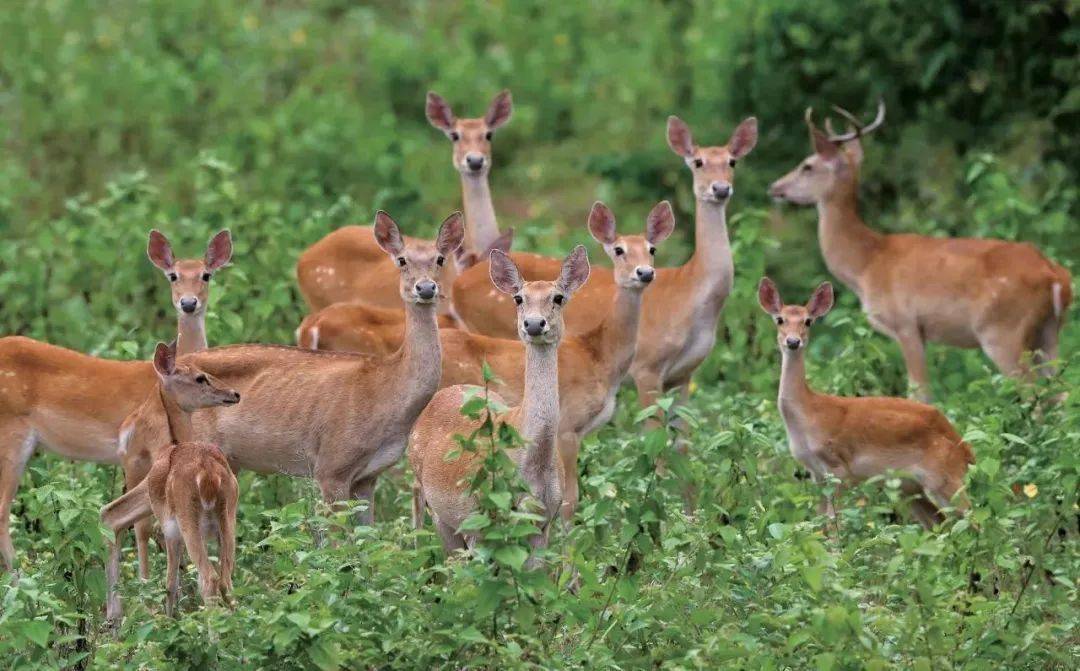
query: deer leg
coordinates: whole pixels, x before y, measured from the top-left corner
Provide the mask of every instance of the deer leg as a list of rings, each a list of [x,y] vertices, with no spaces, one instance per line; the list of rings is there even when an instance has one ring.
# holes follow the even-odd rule
[[[657,398],[660,394],[662,390],[662,383],[659,375],[650,370],[636,370],[632,372],[639,399],[639,402],[642,408],[647,408],[655,404]],[[659,426],[659,421],[656,417],[649,420],[646,426],[649,429]]]
[[[209,558],[203,527],[199,518],[202,514],[201,512],[189,517],[185,517],[179,520],[181,535],[189,557],[195,564],[198,572],[200,593],[204,604],[210,603],[219,593],[219,585],[217,572]]]
[[[422,487],[418,481],[414,481],[412,487],[412,520],[414,530],[419,530],[423,528],[424,524],[425,502]]]
[[[376,476],[371,476],[357,481],[352,485],[350,493],[350,498],[361,500],[367,502],[367,509],[358,514],[358,521],[362,524],[368,526],[374,526],[374,491],[376,483]]]
[[[229,501],[225,503],[224,512],[219,521],[218,528],[219,560],[219,583],[221,598],[227,603],[231,603],[230,595],[232,591],[232,577],[235,565],[236,543],[236,502]]]
[[[904,359],[908,377],[908,383],[912,394],[917,400],[927,403],[931,402],[932,398],[930,387],[929,375],[926,363],[924,338],[916,325],[915,327],[898,330],[893,336],[899,345]]]
[[[980,338],[980,345],[983,350],[1003,374],[1013,377],[1026,377],[1029,372],[1023,361],[1025,346],[1023,338],[1012,331],[1011,333],[993,333],[984,338]]]
[[[124,536],[127,528],[115,530],[113,541],[109,548],[109,556],[106,568],[107,591],[106,614],[107,623],[113,628],[118,630],[122,616],[122,604],[119,594],[118,585],[121,559],[120,555]]]
[[[175,530],[172,534],[166,533],[165,542],[167,559],[166,596],[166,616],[174,617],[180,590],[179,571],[182,540],[179,534],[179,530]]]
[[[123,466],[125,485],[125,491],[131,491],[143,481],[148,473],[151,465],[150,455],[141,449],[133,450],[129,447],[128,456],[124,458]],[[149,516],[135,522],[134,527],[138,559],[139,575],[140,580],[148,580],[150,576],[149,557],[149,543],[153,530],[153,517]]]
[[[557,441],[557,449],[563,471],[563,499],[560,510],[561,516],[566,526],[569,527],[579,500],[579,489],[577,461],[580,449],[580,438],[571,431],[561,433]]]
[[[465,549],[466,543],[464,538],[456,529],[436,518],[434,521],[438,533],[442,539],[445,551],[450,555],[459,550]]]
[[[36,438],[32,429],[19,421],[13,421],[0,429],[0,466],[0,569],[11,571],[15,569],[15,553],[10,534],[10,514],[14,498],[25,467],[34,450]]]

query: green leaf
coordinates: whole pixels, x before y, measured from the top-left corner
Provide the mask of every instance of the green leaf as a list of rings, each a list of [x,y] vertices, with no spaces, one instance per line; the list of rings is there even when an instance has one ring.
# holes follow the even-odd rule
[[[528,558],[529,554],[525,549],[519,546],[505,546],[495,550],[493,557],[499,562],[515,570],[520,570],[525,562]]]
[[[819,592],[821,589],[824,570],[822,566],[810,566],[802,568],[802,575],[807,583],[814,592]]]
[[[47,648],[49,636],[52,631],[52,627],[48,622],[41,620],[33,620],[23,622],[18,625],[20,631],[28,640],[42,648]]]
[[[499,510],[509,510],[512,502],[512,494],[509,492],[492,492],[487,495],[489,499]]]
[[[485,515],[478,513],[473,513],[463,521],[459,528],[459,531],[474,531],[486,528],[491,524],[491,520]]]

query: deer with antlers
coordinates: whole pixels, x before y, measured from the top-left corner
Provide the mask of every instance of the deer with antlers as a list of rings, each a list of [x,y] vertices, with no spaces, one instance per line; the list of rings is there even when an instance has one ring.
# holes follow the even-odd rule
[[[927,528],[940,520],[940,509],[953,505],[961,512],[969,506],[962,492],[967,467],[975,462],[972,450],[942,413],[933,407],[913,400],[881,397],[849,398],[818,393],[807,384],[805,370],[805,354],[811,326],[826,315],[833,305],[833,287],[827,282],[821,283],[805,306],[783,304],[775,284],[766,276],[759,285],[758,296],[762,309],[773,318],[777,327],[777,340],[782,356],[778,406],[785,424],[792,455],[809,470],[815,482],[819,483],[829,474],[845,482],[857,482],[892,471],[901,471],[907,475],[905,489],[914,494],[913,512]],[[826,511],[831,518],[835,514],[830,500],[826,502]]]
[[[689,127],[674,115],[668,120],[667,137],[670,148],[685,161],[691,171],[696,202],[695,253],[683,266],[658,268],[650,290],[643,299],[635,355],[630,371],[643,406],[652,405],[661,393],[680,387],[685,398],[692,374],[714,346],[719,315],[733,284],[733,263],[726,222],[726,207],[733,193],[734,166],[756,146],[758,122],[752,116],[739,124],[726,145],[701,147],[694,143]],[[503,338],[513,337],[517,327],[505,295],[483,290],[488,265],[481,263],[463,272],[455,281],[452,294],[457,315],[470,331]],[[615,275],[611,269],[596,268],[565,316],[568,333],[579,334],[594,329],[603,318],[616,290]],[[533,254],[517,253],[510,255],[526,277],[541,279],[556,278],[560,268],[556,260]]]
[[[153,391],[155,378],[150,361],[119,361],[98,358],[21,336],[0,337],[0,568],[14,568],[14,551],[9,528],[9,512],[25,466],[37,446],[70,459],[118,465],[121,460],[118,437],[123,421]],[[184,347],[196,348],[206,343],[204,317],[208,299],[208,287],[215,272],[229,262],[232,246],[228,230],[213,236],[202,259],[175,259],[166,237],[153,230],[147,249],[148,256],[165,274],[170,283],[173,304],[177,310],[178,330]]]
[[[441,362],[436,312],[441,293],[437,279],[444,261],[460,246],[464,233],[461,213],[453,213],[442,224],[435,242],[404,238],[389,214],[378,212],[373,228],[376,240],[399,275],[399,300],[405,301],[405,337],[399,350],[385,357],[322,352],[272,345],[237,345],[211,349],[183,357],[181,362],[197,367],[243,395],[244,403],[227,413],[216,410],[200,410],[195,438],[218,445],[234,468],[315,478],[326,501],[332,503],[356,497],[369,503],[360,520],[369,524],[374,520],[372,497],[378,475],[401,459],[412,424],[438,388]],[[123,464],[128,481],[142,481],[156,448],[169,440],[166,408],[159,402],[145,407],[139,414]]]
[[[139,484],[102,508],[101,519],[116,535],[110,549],[107,570],[107,619],[117,624],[122,613],[117,587],[119,572],[121,534],[137,521],[153,515],[163,527],[167,556],[167,586],[166,613],[173,616],[179,593],[179,572],[182,543],[198,569],[200,590],[204,603],[219,596],[227,602],[231,589],[233,568],[235,564],[235,526],[238,491],[237,481],[224,456],[216,445],[194,441],[191,414],[200,409],[236,405],[241,395],[193,365],[177,362],[178,350],[176,341],[169,345],[158,343],[152,364],[159,380],[157,394],[166,414],[169,444],[159,450],[147,475]],[[212,540],[218,543],[219,559],[217,568],[210,562],[207,547]]]
[[[560,420],[558,347],[563,335],[562,311],[589,276],[589,265],[584,247],[578,246],[565,260],[556,281],[524,281],[510,257],[495,250],[490,257],[491,279],[497,289],[513,297],[517,307],[520,337],[525,346],[524,393],[520,404],[499,415],[495,420],[517,428],[525,445],[509,455],[517,463],[520,475],[543,508],[546,519],[541,531],[529,541],[534,548],[546,547],[551,523],[558,513],[562,501],[563,471],[556,454],[556,437]],[[408,456],[416,478],[413,491],[414,522],[419,526],[425,507],[429,509],[447,552],[473,546],[476,536],[459,531],[461,524],[476,507],[467,486],[469,477],[484,456],[479,452],[462,451],[459,459],[449,459],[450,452],[460,449],[455,436],[470,436],[480,428],[480,420],[462,415],[461,408],[468,395],[478,391],[465,385],[457,385],[440,390],[418,419],[409,439]]]
[[[491,166],[491,144],[495,131],[509,121],[512,113],[511,92],[504,90],[493,99],[484,117],[458,119],[442,97],[432,92],[427,94],[426,115],[431,124],[445,133],[452,143],[453,166],[460,173],[466,222],[466,239],[460,253],[454,255],[456,263],[443,265],[436,280],[449,287],[460,268],[467,267],[493,248],[508,249],[512,240],[512,229],[500,236],[492,202],[488,179]],[[397,274],[383,262],[383,254],[371,227],[346,226],[332,232],[303,252],[297,261],[296,272],[301,293],[312,311],[319,311],[333,304],[358,301],[372,306],[395,309],[400,308]],[[448,305],[441,309],[445,314],[449,309]],[[418,242],[406,237],[408,243]]]
[[[859,139],[883,125],[886,107],[880,102],[875,120],[864,126],[845,109],[833,108],[853,125],[846,133],[822,132],[815,126],[810,108],[805,115],[814,152],[789,173],[772,184],[769,191],[774,198],[800,205],[817,205],[819,241],[828,270],[856,293],[871,325],[900,344],[910,381],[918,398],[928,400],[931,395],[925,356],[925,343],[938,342],[958,347],[981,348],[1004,374],[1016,376],[1030,373],[1024,354],[1031,351],[1042,375],[1051,375],[1058,352],[1059,333],[1072,297],[1071,277],[1066,269],[1043,256],[1032,244],[985,239],[939,238],[910,234],[883,234],[865,225],[858,212],[858,177],[864,155]]]

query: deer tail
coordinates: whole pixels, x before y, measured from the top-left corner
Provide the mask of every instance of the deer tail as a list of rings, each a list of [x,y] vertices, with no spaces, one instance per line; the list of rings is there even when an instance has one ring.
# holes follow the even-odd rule
[[[306,349],[317,350],[319,343],[319,326],[316,324],[312,324],[305,320],[297,330],[297,344],[299,348]]]
[[[196,476],[196,487],[202,507],[206,510],[211,510],[215,508],[220,497],[221,487],[221,479],[219,474],[215,471],[204,471],[199,472]]]

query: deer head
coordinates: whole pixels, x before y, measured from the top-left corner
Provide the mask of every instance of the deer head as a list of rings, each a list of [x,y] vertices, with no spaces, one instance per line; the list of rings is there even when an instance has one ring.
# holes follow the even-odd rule
[[[490,273],[492,281],[496,288],[513,297],[517,308],[519,335],[526,344],[557,345],[564,333],[563,312],[571,297],[588,279],[590,268],[585,247],[578,245],[564,260],[559,278],[554,281],[524,281],[516,265],[508,255],[496,250],[490,253]]]
[[[777,341],[781,350],[796,351],[805,347],[808,341],[810,328],[813,323],[828,313],[833,304],[833,288],[829,282],[824,282],[818,286],[805,306],[783,304],[776,286],[770,278],[764,277],[759,284],[758,297],[762,309],[773,318],[777,326]]]
[[[694,142],[688,125],[676,116],[669,116],[667,126],[667,139],[671,150],[683,158],[693,174],[695,196],[697,200],[709,203],[725,203],[733,193],[734,168],[738,160],[748,154],[756,145],[758,134],[756,117],[749,117],[739,124],[725,146],[698,147]]]
[[[174,401],[184,412],[192,412],[199,409],[237,404],[240,400],[240,393],[224,386],[220,381],[189,363],[177,362],[176,341],[169,344],[159,342],[156,347],[153,363],[164,393]]]
[[[374,235],[377,243],[400,268],[400,294],[405,303],[420,304],[434,304],[442,293],[438,282],[442,269],[462,243],[464,235],[463,217],[460,212],[453,213],[443,221],[434,242],[416,239],[404,240],[396,223],[388,214],[380,210],[376,215],[374,225]]]
[[[624,288],[643,289],[655,278],[653,263],[657,245],[669,237],[674,228],[674,217],[670,204],[666,201],[657,204],[647,216],[645,235],[617,235],[615,216],[606,205],[599,201],[594,204],[589,216],[588,225],[591,234],[602,246],[612,260],[615,283]]]
[[[231,236],[229,230],[222,230],[209,241],[203,260],[175,260],[169,240],[158,230],[150,230],[147,254],[152,263],[163,271],[170,284],[173,305],[181,315],[203,314],[207,304],[209,284],[214,273],[230,261],[232,253]]]
[[[491,167],[491,142],[495,131],[510,119],[512,112],[511,93],[507,90],[503,90],[492,100],[484,117],[480,118],[459,119],[455,117],[449,104],[440,96],[432,91],[427,94],[426,115],[432,125],[445,133],[453,145],[453,165],[463,176],[485,176]]]
[[[849,121],[850,126],[847,132],[838,134],[833,131],[830,121],[826,120],[826,133],[819,130],[813,122],[812,108],[807,108],[805,115],[813,152],[794,169],[772,184],[768,192],[773,198],[799,205],[813,205],[824,200],[841,187],[852,188],[856,183],[863,156],[860,139],[882,125],[885,115],[884,101],[879,101],[876,118],[868,125],[861,124],[853,115],[839,107],[833,106],[834,110]]]

